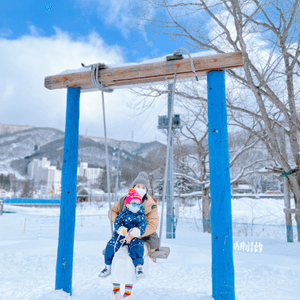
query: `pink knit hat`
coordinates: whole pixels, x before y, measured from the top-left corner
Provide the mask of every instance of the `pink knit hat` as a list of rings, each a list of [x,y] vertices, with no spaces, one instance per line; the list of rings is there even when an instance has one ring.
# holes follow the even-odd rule
[[[125,205],[127,205],[131,200],[135,199],[139,200],[142,205],[142,199],[140,195],[134,190],[136,189],[131,188],[128,190],[128,194],[125,200]]]

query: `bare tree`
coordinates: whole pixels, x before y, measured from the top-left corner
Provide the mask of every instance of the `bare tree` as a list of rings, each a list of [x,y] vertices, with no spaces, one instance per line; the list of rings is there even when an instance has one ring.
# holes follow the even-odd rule
[[[184,125],[177,137],[176,142],[175,160],[177,165],[182,166],[174,175],[185,179],[195,185],[201,186],[202,210],[203,228],[204,232],[210,232],[210,183],[208,177],[209,173],[208,162],[208,130],[207,107],[206,103],[198,100],[188,101],[180,96],[181,111],[184,112],[182,120]],[[261,162],[266,162],[266,157],[249,156],[249,151],[253,151],[253,148],[259,140],[255,135],[247,133],[244,129],[243,137],[240,137],[241,142],[237,145],[230,145],[230,166],[238,165],[235,169],[237,172],[235,177],[231,180],[231,184],[233,184],[242,178],[257,172]],[[238,164],[239,160],[247,152],[248,159],[243,158],[243,164]]]
[[[28,198],[32,197],[33,195],[33,181],[27,180],[23,182],[23,189],[21,195],[21,197]]]
[[[228,97],[228,107],[234,109],[236,113],[232,114],[233,119],[243,128],[255,134],[262,141],[277,164],[281,165],[286,173],[300,166],[300,153],[298,136],[300,129],[300,123],[297,113],[299,111],[300,39],[299,12],[299,0],[219,0],[215,1],[207,0],[188,1],[182,0],[131,0],[134,6],[134,14],[133,18],[140,29],[146,31],[150,40],[160,35],[164,35],[179,42],[193,50],[212,50],[218,53],[237,51],[243,52],[245,63],[244,68],[227,71],[227,85],[235,86],[235,97]],[[289,162],[281,151],[278,140],[278,128],[284,128],[293,156]],[[294,195],[296,208],[300,209],[300,172],[289,175],[288,179]],[[296,215],[296,223],[300,226],[300,215]],[[300,230],[299,228],[298,238],[300,242]]]

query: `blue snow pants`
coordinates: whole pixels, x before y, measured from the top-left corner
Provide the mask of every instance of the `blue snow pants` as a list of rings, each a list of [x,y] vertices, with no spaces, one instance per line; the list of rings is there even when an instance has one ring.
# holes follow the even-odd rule
[[[128,246],[128,249],[129,255],[131,258],[135,267],[140,264],[143,265],[144,263],[144,258],[143,260],[144,252],[144,242],[142,239],[134,238],[134,240],[133,238]],[[120,236],[115,232],[111,239],[110,240],[107,244],[105,251],[105,264],[107,265],[111,265],[115,252],[117,252],[120,248],[122,244],[121,240],[125,237],[124,236]]]

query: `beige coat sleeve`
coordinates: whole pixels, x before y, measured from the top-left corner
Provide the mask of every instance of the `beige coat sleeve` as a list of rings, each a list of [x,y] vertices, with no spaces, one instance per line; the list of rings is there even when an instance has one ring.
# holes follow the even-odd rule
[[[111,220],[112,218],[112,222],[115,222],[115,220],[120,211],[120,200],[118,200],[111,209],[112,213]]]
[[[156,231],[159,223],[159,219],[158,212],[157,208],[155,208],[151,210],[146,217],[147,224],[146,229],[144,235],[141,236],[143,237],[148,236]]]

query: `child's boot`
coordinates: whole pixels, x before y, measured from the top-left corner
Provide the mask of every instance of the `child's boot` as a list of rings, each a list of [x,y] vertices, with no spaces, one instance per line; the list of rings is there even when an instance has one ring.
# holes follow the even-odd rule
[[[138,279],[144,279],[146,277],[143,271],[143,266],[141,265],[137,266],[136,266],[135,270],[137,280]]]
[[[109,276],[111,273],[111,265],[105,265],[104,269],[102,270],[98,276],[103,278]]]

